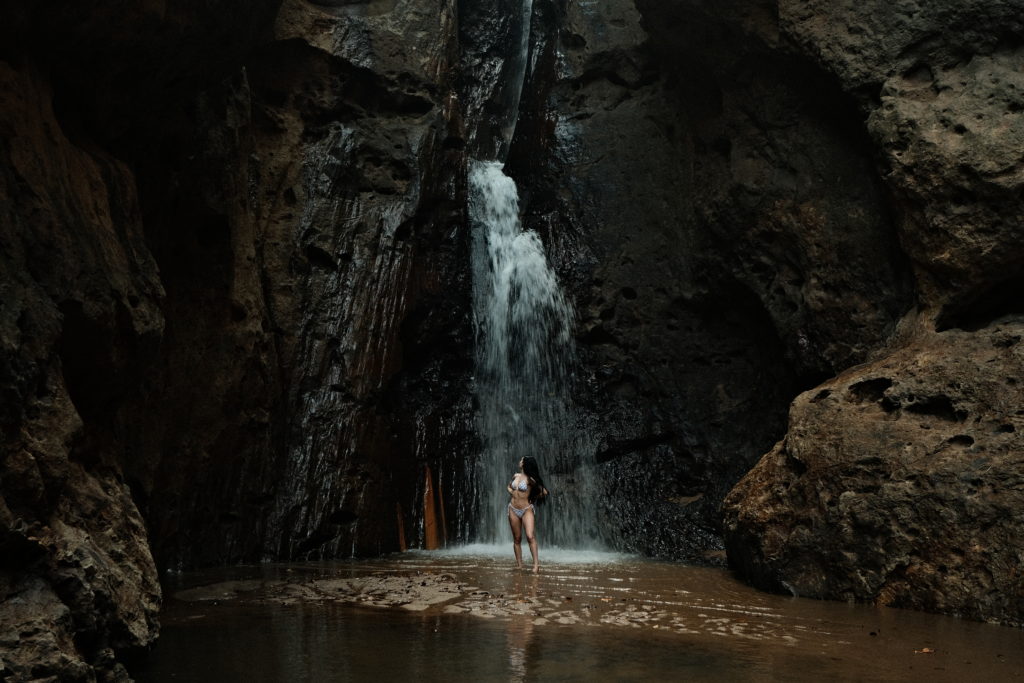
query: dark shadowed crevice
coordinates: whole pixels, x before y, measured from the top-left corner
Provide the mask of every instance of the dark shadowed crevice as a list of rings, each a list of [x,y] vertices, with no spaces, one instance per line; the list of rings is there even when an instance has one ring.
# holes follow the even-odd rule
[[[888,378],[876,378],[855,383],[849,387],[849,393],[851,397],[855,402],[864,403],[876,402],[881,401],[886,390],[893,386],[892,380]]]
[[[918,397],[912,402],[907,403],[903,406],[904,410],[911,413],[935,417],[948,422],[963,422],[967,416],[967,412],[956,408],[949,397],[944,395],[935,395],[924,397]]]
[[[109,333],[105,326],[86,315],[82,302],[69,300],[60,306],[64,318],[59,348],[66,387],[79,414],[86,420],[103,419],[105,411],[115,395],[111,390],[113,385],[111,381],[114,370]]]
[[[1024,314],[1024,275],[995,284],[969,302],[943,311],[936,322],[937,331],[958,328],[967,331],[977,331],[990,325],[998,319],[1007,316]]]

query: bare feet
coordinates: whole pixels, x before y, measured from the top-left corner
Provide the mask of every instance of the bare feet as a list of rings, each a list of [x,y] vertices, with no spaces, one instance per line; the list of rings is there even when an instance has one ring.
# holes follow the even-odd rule
[[[532,570],[534,574],[538,574],[539,572],[539,565],[534,565]]]

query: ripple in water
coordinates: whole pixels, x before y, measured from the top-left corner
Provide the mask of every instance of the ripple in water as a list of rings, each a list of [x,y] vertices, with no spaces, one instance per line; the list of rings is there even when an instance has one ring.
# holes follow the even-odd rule
[[[479,546],[445,553],[407,553],[379,560],[242,567],[178,576],[181,585],[211,584],[176,592],[168,585],[163,637],[150,661],[133,673],[142,681],[527,680],[662,680],[686,678],[706,681],[775,680],[799,681],[842,680],[905,681],[1018,680],[1024,663],[1024,631],[901,610],[803,599],[761,593],[736,581],[727,571],[627,558],[587,563],[596,556],[567,552],[566,561],[547,565],[540,575],[510,570],[511,558],[493,556],[500,548]],[[451,588],[441,601],[410,610],[404,597],[433,583]],[[357,586],[342,596],[338,587],[350,581]],[[307,598],[282,600],[282,596],[302,594]]]

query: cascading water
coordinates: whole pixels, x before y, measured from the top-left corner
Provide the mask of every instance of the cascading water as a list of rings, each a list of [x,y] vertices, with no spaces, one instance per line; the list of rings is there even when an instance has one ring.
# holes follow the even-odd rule
[[[497,139],[481,142],[477,149],[494,150],[491,159],[471,161],[469,172],[469,210],[473,234],[473,291],[477,335],[475,385],[478,401],[477,425],[484,448],[474,474],[477,515],[476,540],[488,543],[509,541],[507,488],[523,455],[536,457],[551,495],[547,504],[538,511],[538,532],[543,544],[575,548],[600,547],[590,485],[592,468],[583,455],[593,450],[579,447],[570,395],[575,354],[572,334],[574,313],[547,261],[539,234],[521,227],[517,186],[503,171],[503,162],[515,131],[530,42],[532,0],[523,0],[521,15],[509,18],[508,44],[513,45],[512,53],[502,64],[503,79],[494,85],[493,101],[499,104],[492,128]]]
[[[560,289],[555,275],[547,263],[538,233],[521,229],[516,184],[503,173],[500,162],[475,162],[470,169],[470,213],[474,234],[474,293],[477,322],[476,384],[479,404],[478,424],[484,447],[477,478],[480,496],[479,539],[490,543],[508,538],[507,488],[520,458],[527,455],[537,457],[552,497],[540,514],[546,517],[541,527],[546,542],[569,547],[595,546],[597,535],[590,517],[586,491],[590,473],[574,448],[573,414],[569,392],[574,353],[572,338],[573,311]]]

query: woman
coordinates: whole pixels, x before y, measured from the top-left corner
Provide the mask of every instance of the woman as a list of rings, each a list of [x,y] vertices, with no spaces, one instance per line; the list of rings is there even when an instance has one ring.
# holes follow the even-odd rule
[[[535,508],[543,504],[548,494],[541,477],[536,461],[533,457],[527,456],[519,461],[519,471],[507,487],[512,499],[508,506],[508,517],[513,536],[515,557],[517,568],[522,568],[522,554],[521,545],[522,533],[525,528],[527,540],[533,559],[533,573],[539,572],[539,560],[535,532]]]

